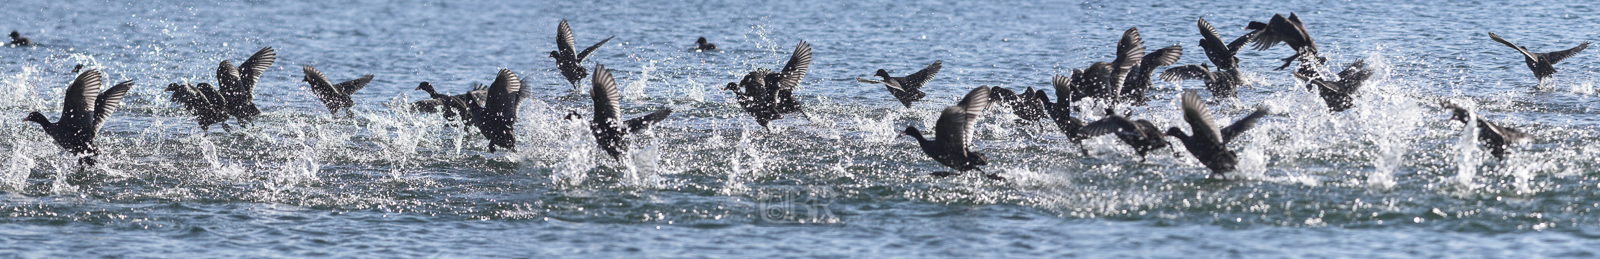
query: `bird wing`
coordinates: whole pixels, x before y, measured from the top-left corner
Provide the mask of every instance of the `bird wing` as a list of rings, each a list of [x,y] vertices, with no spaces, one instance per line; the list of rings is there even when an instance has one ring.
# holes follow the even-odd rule
[[[1052,76],[1052,85],[1055,91],[1057,99],[1057,108],[1069,108],[1072,103],[1071,97],[1077,86],[1073,83],[1078,80],[1073,78],[1081,78],[1083,72],[1079,69],[1074,69],[1071,73],[1071,77],[1059,75]]]
[[[628,132],[636,132],[644,130],[668,117],[673,111],[669,108],[664,108],[647,115],[630,119],[625,122],[628,128]]]
[[[241,83],[241,74],[237,67],[233,66],[227,59],[219,63],[216,73],[216,77],[218,82],[217,86],[222,93],[228,96],[233,96],[240,95],[249,96],[249,92],[240,87]]]
[[[1357,60],[1349,65],[1346,69],[1340,72],[1339,76],[1342,81],[1348,82],[1352,80],[1360,81],[1368,78],[1372,75],[1372,71],[1366,68],[1363,60]]]
[[[1153,72],[1156,67],[1169,66],[1175,63],[1181,58],[1182,52],[1182,47],[1176,45],[1168,47],[1162,48],[1152,52],[1142,58],[1140,65],[1143,75],[1148,75],[1148,73]]]
[[[62,115],[57,123],[72,125],[85,126],[92,125],[94,112],[93,102],[97,101],[101,91],[103,74],[100,71],[92,69],[81,74],[72,82],[64,92],[65,97],[63,103]]]
[[[1110,93],[1120,93],[1122,85],[1128,75],[1136,65],[1143,61],[1144,54],[1144,49],[1142,40],[1136,27],[1127,29],[1117,45],[1117,57],[1112,63]]]
[[[1487,126],[1487,128],[1501,136],[1505,143],[1509,144],[1531,140],[1531,135],[1509,127],[1504,127],[1492,122],[1480,119],[1479,121],[1480,125]]]
[[[1193,138],[1198,139],[1202,139],[1216,143],[1225,143],[1222,138],[1216,125],[1207,111],[1204,103],[1198,94],[1193,90],[1186,90],[1182,98],[1182,108],[1185,120],[1191,126],[1193,133]]]
[[[1297,36],[1296,38],[1301,46],[1294,46],[1296,42],[1294,41],[1287,42],[1297,51],[1301,51],[1302,48],[1306,48],[1311,52],[1317,52],[1317,48],[1314,41],[1310,36],[1308,32],[1299,18],[1295,13],[1291,12],[1290,16],[1286,19],[1293,25],[1294,32]]]
[[[1224,43],[1217,31],[1205,19],[1200,18],[1197,23],[1202,38],[1199,45],[1203,50],[1212,63],[1219,64],[1227,64],[1229,60],[1222,60],[1232,56],[1235,50]]]
[[[104,123],[119,107],[123,98],[127,92],[135,84],[133,80],[129,80],[118,84],[107,90],[98,96],[95,105],[95,115],[93,121],[93,129],[96,133]]]
[[[1546,57],[1549,63],[1556,64],[1563,60],[1580,52],[1588,47],[1589,42],[1584,42],[1579,45],[1575,47],[1570,49],[1546,53]]]
[[[310,86],[313,93],[330,109],[334,109],[339,102],[339,98],[342,94],[333,86],[329,82],[321,72],[309,65],[303,65],[304,79]]]
[[[1231,125],[1220,130],[1223,143],[1229,143],[1239,135],[1253,127],[1259,119],[1268,114],[1269,110],[1265,107],[1258,107],[1254,112],[1240,119]]]
[[[1000,105],[1008,106],[1012,105],[1018,101],[1019,97],[1015,92],[1006,88],[996,86],[991,88],[989,98],[996,103]]]
[[[1261,25],[1254,25],[1250,26],[1259,28],[1256,36],[1254,40],[1254,46],[1255,50],[1267,50],[1279,43],[1286,43],[1295,49],[1304,42],[1309,40],[1303,38],[1302,29],[1298,28],[1294,22],[1280,14],[1275,14],[1268,23]],[[1252,22],[1258,24],[1257,22]]]
[[[591,54],[597,49],[602,46],[610,40],[616,36],[611,36],[587,48],[581,52],[576,56],[576,60],[580,62],[587,58]]]
[[[907,82],[907,86],[914,88],[919,88],[927,82],[938,73],[942,66],[942,61],[936,61],[920,71],[904,77],[904,81]]]
[[[1096,62],[1086,69],[1081,77],[1074,77],[1077,92],[1073,95],[1075,101],[1082,98],[1091,96],[1100,97],[1112,94],[1114,89],[1108,89],[1110,82],[1111,70],[1111,64],[1103,62]]]
[[[1079,133],[1089,137],[1120,132],[1138,132],[1138,126],[1132,121],[1120,116],[1108,116],[1099,120],[1089,123],[1080,129]]]
[[[945,147],[962,147],[963,152],[967,146],[972,141],[974,124],[985,114],[990,102],[990,88],[986,86],[981,86],[970,91],[957,105],[947,107],[942,113],[936,124],[936,141]]]
[[[878,84],[884,83],[887,81],[872,80],[858,77],[855,79],[859,82],[863,83],[867,83]]]
[[[572,33],[567,21],[564,19],[559,22],[556,40],[559,55],[568,58],[575,58],[576,54],[575,45],[575,41]]]
[[[808,43],[801,41],[795,48],[793,53],[781,72],[782,79],[779,83],[778,87],[783,90],[792,91],[797,88],[808,70],[811,59],[811,49]]]
[[[1491,39],[1504,45],[1512,48],[1517,50],[1527,58],[1532,59],[1537,59],[1534,53],[1532,53],[1525,49],[1510,42],[1491,32],[1488,32]],[[1580,47],[1586,47],[1586,45],[1580,45]]]
[[[1202,64],[1193,64],[1189,65],[1178,66],[1167,69],[1160,74],[1160,79],[1167,81],[1196,80],[1212,81],[1212,74],[1208,67]]]
[[[367,74],[360,78],[343,82],[333,85],[333,88],[336,89],[345,96],[353,95],[353,93],[362,89],[375,77],[371,74]]]
[[[610,123],[620,122],[620,115],[621,113],[619,104],[620,96],[613,75],[602,65],[596,63],[592,80],[591,97],[593,101],[594,109],[593,121],[599,125],[616,126]]]
[[[510,69],[501,69],[498,73],[497,77],[494,82],[490,85],[487,94],[487,105],[483,105],[492,112],[503,112],[503,116],[510,118],[515,118],[517,107],[517,92],[520,91],[521,86],[517,76]]]
[[[260,77],[276,60],[276,55],[274,50],[270,47],[264,47],[249,58],[244,62],[240,64],[239,71],[241,87],[245,93],[253,93],[253,88]]]

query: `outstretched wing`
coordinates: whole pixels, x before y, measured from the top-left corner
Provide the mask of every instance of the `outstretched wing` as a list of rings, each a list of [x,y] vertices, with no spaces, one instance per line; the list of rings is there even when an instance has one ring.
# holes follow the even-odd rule
[[[120,83],[100,94],[96,100],[95,107],[95,114],[93,122],[93,131],[97,132],[106,120],[112,114],[118,109],[123,98],[127,92],[135,84],[133,80],[130,80]]]
[[[216,72],[216,77],[218,82],[217,86],[222,94],[231,98],[237,98],[234,96],[250,96],[250,92],[241,87],[241,74],[237,67],[235,67],[227,60],[220,61]]]
[[[333,109],[336,105],[342,94],[334,87],[333,87],[322,73],[309,65],[303,65],[304,79],[310,86],[312,91],[328,108]]]
[[[1193,133],[1193,138],[1198,139],[1202,139],[1216,143],[1225,143],[1222,138],[1218,128],[1211,118],[1204,103],[1195,90],[1185,90],[1182,99],[1182,108],[1185,120],[1191,126]]]
[[[1175,45],[1168,47],[1162,48],[1152,52],[1142,58],[1140,65],[1140,75],[1146,77],[1158,67],[1169,66],[1175,63],[1181,58],[1182,52],[1182,47]]]
[[[1108,93],[1120,93],[1123,84],[1133,67],[1143,61],[1144,54],[1144,50],[1142,39],[1136,27],[1127,29],[1117,46],[1118,50],[1116,59],[1112,63],[1111,71],[1110,88]]]
[[[556,38],[556,41],[558,49],[558,53],[564,57],[572,58],[576,56],[575,41],[572,33],[567,21],[564,19],[559,22]]]
[[[1090,123],[1081,128],[1079,133],[1089,137],[1120,132],[1138,132],[1138,127],[1134,122],[1121,116],[1109,116]]]
[[[942,66],[942,61],[936,61],[925,68],[904,78],[908,85],[908,87],[919,88],[922,86],[938,73]]]
[[[1052,77],[1052,85],[1055,91],[1057,98],[1057,103],[1055,108],[1071,107],[1073,92],[1075,92],[1077,86],[1073,83],[1080,80],[1073,78],[1080,78],[1083,72],[1079,69],[1074,69],[1071,73],[1071,77],[1056,75]]]
[[[795,48],[790,60],[786,64],[781,72],[782,79],[779,83],[780,89],[791,91],[797,88],[807,72],[812,59],[811,54],[811,49],[808,43],[802,40]]]
[[[576,60],[580,62],[584,60],[598,48],[602,46],[610,40],[616,36],[611,36],[587,48],[581,52],[576,56]]]
[[[1015,104],[1019,99],[1019,95],[1013,91],[1005,88],[996,86],[990,89],[990,99],[994,102],[998,104],[1007,106]]]
[[[270,47],[265,47],[253,55],[243,63],[241,64],[238,72],[241,77],[240,86],[245,93],[253,93],[253,88],[260,77],[276,60],[275,50]]]
[[[1584,42],[1579,45],[1575,47],[1570,49],[1552,52],[1546,54],[1546,57],[1549,63],[1556,64],[1567,58],[1572,56],[1580,52],[1588,47],[1589,42]]]
[[[1504,45],[1515,49],[1529,59],[1536,59],[1535,55],[1527,50],[1510,42],[1491,32],[1488,32],[1491,39]],[[1586,43],[1585,45],[1580,45],[1580,47],[1586,47]]]
[[[628,132],[636,132],[644,130],[668,117],[673,111],[669,108],[664,108],[647,115],[630,119],[625,122],[628,128]]]
[[[517,75],[508,69],[502,69],[498,72],[496,80],[489,86],[487,96],[487,103],[486,108],[493,112],[504,112],[503,116],[510,118],[514,118],[517,110],[517,93],[521,88]]]
[[[1159,77],[1165,81],[1198,80],[1203,80],[1210,81],[1212,76],[1209,68],[1202,64],[1194,64],[1190,65],[1186,65],[1173,67],[1162,72]]]
[[[353,93],[362,89],[375,77],[371,74],[367,74],[360,78],[339,83],[334,85],[333,88],[339,90],[343,95],[348,96],[353,95]]]
[[[615,83],[614,78],[610,72],[602,64],[596,64],[593,70],[594,72],[592,82],[591,97],[593,101],[594,109],[593,121],[599,125],[603,125],[612,126],[612,123],[620,122],[620,115],[621,113],[619,103],[620,95]]]
[[[94,107],[92,102],[96,102],[101,91],[103,74],[100,71],[92,69],[80,74],[65,91],[65,97],[63,101],[63,106],[62,115],[57,123],[80,126],[89,126],[93,124]]]
[[[1220,130],[1223,143],[1229,143],[1239,135],[1253,127],[1259,119],[1268,114],[1269,110],[1265,107],[1258,107],[1254,112],[1240,119],[1231,125]]]
[[[986,86],[981,86],[969,92],[957,105],[948,107],[943,111],[936,125],[937,130],[936,134],[937,138],[935,141],[940,142],[946,147],[966,147],[973,138],[973,129],[975,124],[985,114],[990,102],[990,88]]]

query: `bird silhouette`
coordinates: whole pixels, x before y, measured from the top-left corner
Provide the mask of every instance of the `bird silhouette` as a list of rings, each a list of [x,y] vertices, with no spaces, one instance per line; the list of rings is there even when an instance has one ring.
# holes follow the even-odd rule
[[[102,75],[100,71],[91,69],[79,75],[65,90],[62,113],[56,122],[52,123],[40,112],[32,112],[23,121],[38,123],[57,144],[71,153],[80,157],[79,163],[88,166],[95,166],[94,157],[100,153],[93,141],[98,131],[119,106],[123,97],[135,83],[131,80],[120,83],[102,92]]]
[[[577,82],[588,76],[587,72],[581,63],[598,48],[616,36],[609,37],[585,49],[581,52],[576,52],[575,47],[576,43],[572,32],[566,20],[564,19],[559,22],[556,38],[557,50],[549,52],[549,55],[557,62],[558,68],[563,76],[567,79],[575,91]]]
[[[794,98],[793,94],[807,72],[811,59],[811,49],[807,43],[803,41],[796,46],[791,57],[780,72],[773,72],[764,68],[749,72],[739,83],[729,83],[722,89],[734,92],[738,102],[745,111],[757,120],[758,124],[770,130],[767,126],[770,121],[782,118],[782,114],[798,112],[803,113],[800,103]]]
[[[1545,53],[1536,53],[1528,51],[1526,48],[1518,46],[1510,42],[1491,32],[1489,35],[1491,39],[1504,45],[1515,49],[1524,56],[1527,67],[1534,72],[1536,79],[1542,81],[1551,76],[1558,71],[1552,66],[1586,49],[1589,44],[1587,41],[1581,43],[1577,46],[1569,49]]]
[[[909,126],[901,133],[912,137],[917,140],[918,144],[925,153],[936,161],[957,171],[955,172],[935,172],[930,175],[938,177],[945,177],[971,170],[977,170],[984,173],[987,178],[995,180],[1005,180],[998,175],[984,172],[979,166],[988,165],[984,155],[968,148],[974,137],[972,131],[977,121],[984,115],[989,104],[989,86],[981,86],[971,91],[956,105],[945,107],[935,125],[936,140],[928,140],[915,126]]]
[[[373,78],[373,74],[368,74],[360,78],[342,82],[337,84],[331,84],[329,80],[319,71],[309,65],[304,65],[303,70],[305,75],[303,81],[308,83],[313,93],[327,107],[331,114],[335,114],[338,110],[343,109],[349,117],[353,117],[353,113],[350,109],[354,104],[351,95],[355,92],[364,88]]]
[[[1236,153],[1225,146],[1238,136],[1253,127],[1257,121],[1269,112],[1265,107],[1260,107],[1254,112],[1239,120],[1227,127],[1219,129],[1207,111],[1205,105],[1197,93],[1192,90],[1187,90],[1182,97],[1182,109],[1185,120],[1191,127],[1193,135],[1185,134],[1179,127],[1170,127],[1165,134],[1179,139],[1190,153],[1216,175],[1222,175],[1235,170],[1238,162]]]

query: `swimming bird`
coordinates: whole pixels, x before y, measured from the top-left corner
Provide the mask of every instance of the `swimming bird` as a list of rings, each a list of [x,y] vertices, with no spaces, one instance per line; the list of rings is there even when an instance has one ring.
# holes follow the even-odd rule
[[[1258,33],[1247,33],[1225,44],[1216,29],[1209,24],[1205,19],[1199,18],[1197,24],[1202,38],[1199,44],[1211,62],[1220,70],[1236,70],[1239,62],[1236,54],[1244,45],[1252,40]]]
[[[213,124],[220,124],[226,132],[231,132],[231,128],[224,122],[230,118],[226,111],[226,104],[221,95],[210,85],[206,83],[201,83],[197,85],[171,83],[164,91],[171,93],[168,101],[181,104],[193,115],[203,131],[208,131],[209,126]]]
[[[22,37],[18,31],[14,31],[9,34],[11,41],[11,45],[16,47],[32,45],[31,41],[24,37]]]
[[[119,106],[126,93],[135,83],[131,80],[123,82],[103,92],[101,91],[103,75],[97,70],[90,70],[79,75],[66,89],[61,116],[55,123],[51,123],[44,115],[36,111],[31,113],[23,120],[38,123],[58,145],[75,155],[82,156],[79,160],[80,164],[91,166],[95,164],[94,156],[98,155],[98,149],[94,142],[94,138],[103,124]]]
[[[1036,94],[1051,119],[1058,127],[1075,145],[1079,146],[1084,157],[1088,155],[1087,150],[1083,146],[1081,142],[1089,137],[1081,131],[1086,124],[1083,120],[1072,116],[1073,104],[1071,96],[1076,90],[1074,89],[1083,76],[1084,71],[1075,69],[1071,72],[1071,77],[1056,75],[1052,78],[1052,84],[1056,93],[1058,102],[1052,103],[1046,95]]]
[[[942,61],[936,61],[921,70],[904,77],[892,77],[886,70],[882,69],[877,70],[874,76],[884,78],[880,81],[857,78],[858,82],[871,83],[880,83],[884,84],[890,93],[903,104],[906,108],[910,108],[912,102],[917,101],[925,97],[925,93],[919,90],[938,73],[942,65]]]
[[[373,74],[368,74],[360,78],[343,82],[336,84],[330,84],[330,81],[319,71],[309,65],[303,65],[304,77],[303,81],[309,84],[314,94],[322,101],[332,114],[336,114],[337,110],[342,109],[346,111],[348,116],[353,117],[353,113],[350,109],[354,105],[351,95],[355,92],[364,88],[373,78]]]
[[[270,47],[265,47],[254,54],[238,67],[232,66],[229,60],[221,61],[217,70],[218,90],[225,103],[224,111],[231,116],[237,118],[239,126],[243,127],[248,123],[253,125],[254,116],[260,115],[260,111],[253,102],[253,90],[259,78],[276,60],[275,51]]]
[[[1458,105],[1447,101],[1441,103],[1442,107],[1453,110],[1453,114],[1450,120],[1460,121],[1464,124],[1468,124],[1468,119],[1474,119],[1479,129],[1478,136],[1478,140],[1485,146],[1491,149],[1491,154],[1499,160],[1504,160],[1506,155],[1511,154],[1508,150],[1511,144],[1526,142],[1533,140],[1531,135],[1512,128],[1501,126],[1496,123],[1477,117],[1470,111]]]
[[[1163,138],[1163,134],[1160,129],[1151,122],[1143,119],[1137,120],[1131,120],[1122,115],[1115,114],[1112,109],[1106,109],[1107,116],[1101,119],[1086,125],[1082,128],[1083,135],[1090,137],[1114,133],[1124,143],[1134,148],[1136,152],[1141,158],[1141,162],[1145,161],[1148,152],[1167,147],[1171,144]]]
[[[716,45],[708,42],[706,38],[700,36],[696,41],[697,46],[695,50],[704,51],[710,51],[718,49]]]
[[[516,152],[514,129],[517,119],[517,111],[520,102],[523,98],[521,82],[516,75],[508,69],[501,69],[493,83],[489,86],[485,102],[481,103],[471,102],[467,104],[469,113],[479,130],[490,143],[488,148],[490,153],[495,153],[497,146]]]
[[[429,94],[430,99],[422,100],[413,103],[413,110],[421,112],[441,112],[446,122],[453,121],[459,116],[463,122],[463,126],[470,126],[476,127],[473,117],[468,105],[475,103],[481,103],[486,102],[488,92],[488,88],[480,84],[474,84],[473,90],[466,93],[451,96],[438,93],[432,85],[428,82],[421,82],[415,90],[424,91]],[[461,128],[467,131],[467,127]],[[446,126],[451,126],[447,122]]]
[[[1177,62],[1182,54],[1182,47],[1176,45],[1159,49],[1143,56],[1124,81],[1124,85],[1121,89],[1119,99],[1126,101],[1133,105],[1143,105],[1149,100],[1145,93],[1152,85],[1151,78],[1153,72],[1157,67],[1169,66]]]
[[[1228,127],[1219,129],[1207,111],[1204,103],[1196,92],[1192,90],[1185,90],[1182,99],[1182,108],[1185,120],[1190,125],[1194,135],[1187,135],[1179,127],[1170,127],[1165,134],[1179,139],[1190,153],[1216,175],[1222,175],[1235,170],[1238,161],[1236,153],[1228,149],[1226,145],[1238,136],[1251,128],[1259,119],[1267,114],[1268,110],[1264,107],[1258,107],[1256,111],[1237,121]]]
[[[1009,107],[1015,115],[1019,117],[1019,122],[1032,122],[1050,118],[1045,110],[1044,101],[1038,99],[1042,97],[1047,98],[1042,91],[1036,91],[1030,86],[1020,95],[1011,90],[1001,87],[996,86],[991,88],[990,92],[991,94],[990,99],[994,104]]]
[[[981,86],[971,91],[956,105],[945,107],[935,125],[936,131],[936,139],[928,141],[915,126],[909,126],[901,133],[916,139],[923,152],[938,162],[957,171],[953,172],[935,172],[930,175],[938,177],[945,177],[971,170],[977,170],[985,174],[987,178],[994,180],[1005,180],[998,175],[984,172],[979,166],[988,165],[984,155],[975,151],[970,150],[969,146],[974,138],[972,131],[976,122],[984,115],[989,104],[989,86]]]
[[[1319,56],[1316,44],[1304,27],[1302,22],[1296,14],[1291,12],[1290,16],[1286,17],[1276,13],[1267,23],[1252,21],[1247,25],[1246,29],[1256,36],[1252,40],[1254,49],[1260,51],[1267,50],[1279,43],[1283,43],[1291,47],[1297,53],[1289,57],[1281,59],[1285,63],[1274,70],[1282,70],[1296,60],[1301,61],[1299,69],[1294,72],[1295,76],[1303,80],[1307,80],[1318,77],[1317,69],[1326,62],[1326,58]]]
[[[773,72],[764,68],[749,72],[739,83],[728,83],[722,90],[734,91],[740,105],[746,112],[753,116],[762,127],[766,128],[770,121],[782,118],[782,114],[800,112],[804,115],[799,102],[793,97],[793,93],[800,84],[808,69],[811,59],[811,49],[807,43],[802,41],[795,48],[789,60],[780,72]],[[742,86],[744,91],[739,91]]]
[[[1552,66],[1578,53],[1587,48],[1590,42],[1586,41],[1581,43],[1577,46],[1569,49],[1545,53],[1533,53],[1522,47],[1516,45],[1491,32],[1489,35],[1491,39],[1504,45],[1515,49],[1524,56],[1527,67],[1534,72],[1536,79],[1542,81],[1557,72]]]
[[[1214,97],[1222,98],[1225,97],[1229,98],[1237,96],[1237,87],[1244,84],[1238,70],[1223,70],[1211,71],[1210,67],[1205,63],[1173,67],[1166,70],[1160,75],[1161,80],[1168,81],[1197,80],[1202,80],[1205,84],[1206,89],[1211,92]]]
[[[1349,65],[1344,71],[1338,74],[1340,78],[1338,81],[1327,81],[1321,78],[1312,79],[1307,85],[1307,90],[1317,90],[1332,112],[1337,112],[1347,110],[1353,106],[1353,96],[1359,91],[1365,80],[1371,77],[1373,73],[1371,69],[1365,68],[1364,60],[1359,60]]]
[[[594,69],[595,73],[591,80],[592,84],[591,95],[594,105],[593,117],[590,123],[591,132],[595,137],[599,146],[615,159],[620,160],[619,154],[628,150],[624,137],[630,133],[644,130],[664,119],[672,113],[671,108],[663,108],[647,115],[626,120],[621,120],[620,95],[612,76],[604,66],[597,64]],[[571,114],[576,115],[575,111]]]
[[[575,47],[576,43],[572,32],[566,20],[562,19],[559,24],[556,38],[557,50],[549,52],[550,57],[554,58],[558,65],[558,68],[576,91],[577,89],[576,83],[589,75],[581,64],[582,60],[583,61],[599,47],[602,46],[615,36],[609,37],[585,49],[581,52],[576,52]]]

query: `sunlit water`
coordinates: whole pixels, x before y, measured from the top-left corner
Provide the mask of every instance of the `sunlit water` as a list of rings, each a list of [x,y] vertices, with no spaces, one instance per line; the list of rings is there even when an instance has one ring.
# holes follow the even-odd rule
[[[232,3],[13,1],[0,3],[0,30],[19,30],[39,46],[0,49],[0,165],[0,253],[30,257],[294,255],[375,256],[721,256],[747,258],[773,255],[876,256],[1061,256],[1065,255],[1395,257],[1456,255],[1494,257],[1597,256],[1600,173],[1596,85],[1598,59],[1593,49],[1559,64],[1557,77],[1539,86],[1516,52],[1487,39],[1491,31],[1538,52],[1569,48],[1600,31],[1600,13],[1585,2],[1364,3],[1303,1],[1224,4],[1179,1],[1082,3],[664,2],[657,1]],[[1087,157],[1051,125],[1019,124],[1001,108],[980,122],[974,147],[991,158],[987,170],[1011,179],[1002,183],[968,175],[939,179],[926,174],[943,168],[895,130],[931,126],[940,109],[977,85],[1047,88],[1050,76],[1111,58],[1115,41],[1127,27],[1139,27],[1148,46],[1184,45],[1183,65],[1204,62],[1194,18],[1205,17],[1229,40],[1242,34],[1245,22],[1296,11],[1335,69],[1361,58],[1378,70],[1349,111],[1332,114],[1285,71],[1272,71],[1289,49],[1240,52],[1252,87],[1210,106],[1220,121],[1230,121],[1261,105],[1274,112],[1231,146],[1241,154],[1240,171],[1219,181],[1190,156],[1157,150],[1144,162],[1111,136],[1086,141]],[[583,122],[560,120],[569,109],[589,113],[587,92],[573,92],[550,59],[556,23],[569,18],[581,48],[615,34],[585,65],[606,64],[622,84],[624,113],[637,116],[666,106],[677,112],[653,130],[630,138],[634,150],[618,161],[596,148]],[[411,89],[424,80],[451,94],[491,81],[498,68],[509,68],[530,81],[537,95],[521,105],[518,152],[486,153],[486,140],[448,126],[437,114],[413,114],[402,107],[427,95]],[[75,64],[105,70],[109,82],[139,82],[97,139],[104,152],[89,181],[72,180],[79,167],[37,127],[19,120],[35,109],[54,117]],[[161,91],[168,82],[213,82],[217,61],[239,62],[264,45],[277,48],[279,59],[258,84],[259,127],[205,133]],[[720,87],[757,67],[776,68],[801,39],[813,44],[815,61],[798,94],[811,116],[777,120],[769,133],[755,124]],[[1487,118],[1537,136],[1506,161],[1495,160],[1473,142],[1477,130],[1447,120],[1438,100],[1465,103]],[[313,65],[337,82],[375,73],[376,79],[356,96],[355,118],[330,116],[301,80],[300,65]],[[925,101],[905,110],[880,86],[854,82],[881,67],[901,76],[937,60],[945,62]],[[1134,116],[1166,126],[1183,126],[1175,96],[1202,84],[1157,82],[1148,107],[1133,108]],[[689,51],[701,35],[725,50],[714,52]]]

